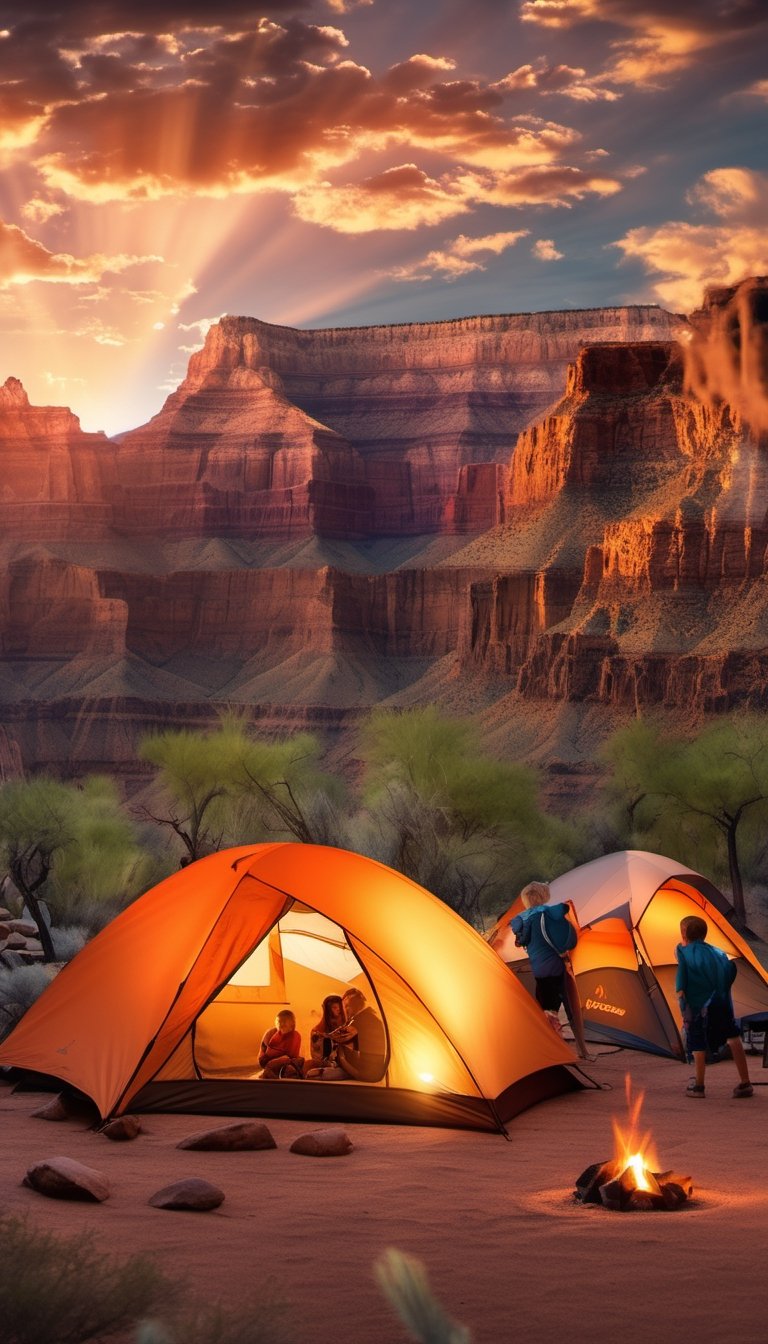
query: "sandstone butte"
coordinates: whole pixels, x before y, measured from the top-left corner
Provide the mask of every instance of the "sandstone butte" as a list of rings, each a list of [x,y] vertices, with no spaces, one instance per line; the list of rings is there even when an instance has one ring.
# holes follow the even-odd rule
[[[250,317],[226,317],[210,330],[184,381],[150,423],[113,439],[84,431],[67,408],[34,407],[12,376],[0,390],[0,767],[7,776],[23,766],[134,772],[139,734],[161,724],[207,726],[221,705],[245,704],[265,727],[346,730],[369,706],[435,702],[452,712],[477,711],[495,742],[578,764],[578,723],[607,724],[641,704],[688,712],[768,704],[768,598],[766,594],[768,377],[768,279],[710,293],[702,310],[686,319],[652,306],[467,318],[430,324],[306,331],[271,326]]]

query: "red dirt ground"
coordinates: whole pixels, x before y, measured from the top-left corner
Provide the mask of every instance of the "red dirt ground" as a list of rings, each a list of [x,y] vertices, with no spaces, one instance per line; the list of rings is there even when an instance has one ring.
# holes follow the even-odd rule
[[[62,1234],[91,1228],[101,1249],[123,1253],[150,1250],[170,1275],[189,1278],[194,1293],[238,1303],[262,1291],[271,1265],[292,1288],[285,1296],[291,1336],[298,1344],[396,1344],[409,1338],[374,1284],[371,1265],[385,1248],[394,1246],[424,1260],[433,1287],[452,1316],[470,1327],[475,1344],[499,1344],[511,1339],[577,1344],[636,1344],[681,1339],[703,1344],[764,1344],[767,1334],[761,1267],[768,1238],[768,1168],[765,1161],[768,1090],[759,1087],[750,1101],[730,1098],[736,1071],[728,1061],[709,1067],[706,1100],[694,1102],[683,1094],[690,1070],[676,1062],[621,1051],[602,1054],[586,1071],[607,1090],[578,1092],[537,1106],[508,1124],[509,1138],[454,1130],[348,1124],[355,1150],[345,1158],[318,1160],[289,1153],[292,1138],[320,1125],[302,1120],[269,1120],[277,1150],[227,1154],[177,1150],[178,1139],[226,1120],[177,1115],[145,1116],[145,1132],[134,1142],[114,1144],[75,1121],[53,1124],[29,1117],[46,1098],[0,1085],[0,1207]],[[642,1124],[652,1129],[661,1165],[693,1176],[696,1201],[683,1212],[619,1214],[573,1204],[573,1181],[585,1167],[612,1154],[611,1117],[625,1115],[624,1076],[629,1070],[635,1087],[646,1091]],[[19,1184],[29,1164],[56,1153],[96,1166],[113,1184],[113,1195],[102,1206],[48,1200]],[[185,1175],[201,1175],[225,1189],[225,1203],[212,1214],[173,1213],[149,1208],[146,1200],[158,1188]],[[754,1081],[768,1082],[758,1056],[749,1060]]]

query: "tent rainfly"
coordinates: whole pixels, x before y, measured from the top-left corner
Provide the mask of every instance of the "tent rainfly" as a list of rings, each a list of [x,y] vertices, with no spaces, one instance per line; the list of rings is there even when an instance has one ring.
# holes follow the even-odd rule
[[[580,1085],[568,1066],[574,1058],[483,938],[438,899],[391,868],[345,850],[289,843],[231,849],[193,863],[143,895],[103,930],[55,978],[0,1048],[0,1063],[53,1076],[90,1097],[103,1118],[132,1110],[323,1117],[428,1124],[495,1130],[530,1104]],[[379,1078],[370,1082],[257,1078],[259,1042],[281,1007],[294,1010],[304,1054],[324,996],[358,986],[384,1025],[386,1047]]]
[[[708,921],[708,940],[739,963],[733,991],[735,1015],[743,1022],[768,1017],[768,974],[728,919],[733,907],[710,881],[671,859],[644,851],[623,851],[598,858],[552,881],[551,902],[572,901],[581,929],[578,945],[571,955],[588,1039],[684,1059],[675,989],[676,962],[675,949],[680,940],[679,923],[684,916],[697,915]],[[516,900],[486,936],[532,994],[533,982],[524,950],[516,948],[508,922],[522,907]]]

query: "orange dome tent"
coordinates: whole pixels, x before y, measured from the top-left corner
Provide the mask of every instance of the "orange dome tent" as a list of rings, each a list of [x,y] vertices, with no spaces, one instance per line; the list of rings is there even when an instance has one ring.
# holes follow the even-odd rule
[[[571,900],[581,929],[578,945],[571,954],[588,1040],[602,1041],[682,1059],[684,1055],[674,986],[676,970],[675,946],[680,942],[679,924],[683,916],[698,915],[708,922],[708,940],[738,962],[738,973],[733,989],[735,1015],[743,1021],[768,1017],[768,974],[727,918],[733,911],[723,895],[709,880],[667,857],[641,851],[623,851],[601,857],[557,878],[550,885],[552,903]],[[508,921],[523,908],[516,900],[486,936],[532,994],[533,983],[524,949],[516,949]]]
[[[186,867],[141,897],[93,939],[53,981],[0,1048],[0,1063],[53,1076],[92,1098],[103,1118],[130,1110],[172,1110],[218,1114],[301,1115],[495,1129],[528,1105],[579,1085],[567,1066],[574,1058],[485,941],[442,902],[394,870],[351,852],[302,844],[270,844],[223,851]],[[281,1006],[294,1009],[305,1052],[325,994],[343,992],[350,985],[359,986],[384,1023],[388,1047],[380,1081],[259,1080],[257,1057],[260,1039]]]

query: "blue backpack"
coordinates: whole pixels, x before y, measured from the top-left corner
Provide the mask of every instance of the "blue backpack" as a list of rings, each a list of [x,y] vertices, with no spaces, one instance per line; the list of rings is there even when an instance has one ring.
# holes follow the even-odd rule
[[[578,940],[578,934],[574,926],[568,918],[548,921],[546,917],[547,911],[542,909],[540,921],[541,934],[544,939],[553,950],[562,956],[574,948]]]

